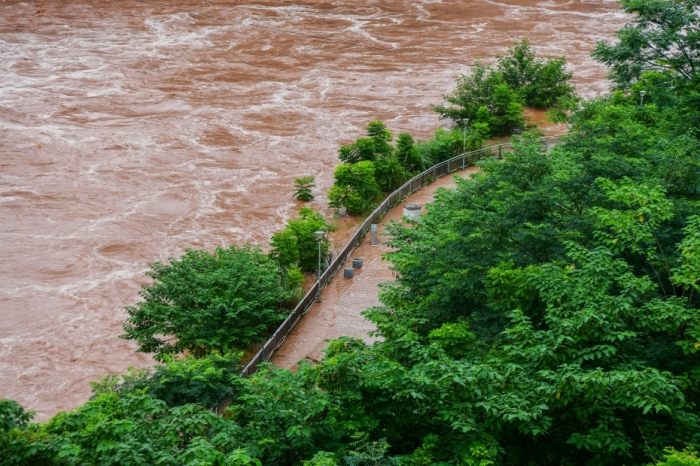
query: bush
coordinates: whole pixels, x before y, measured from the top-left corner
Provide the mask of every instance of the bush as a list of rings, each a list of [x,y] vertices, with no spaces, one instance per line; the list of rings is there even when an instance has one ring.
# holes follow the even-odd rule
[[[540,108],[552,107],[561,99],[574,96],[574,88],[568,83],[573,74],[565,72],[566,62],[564,58],[536,59],[534,50],[524,40],[508,50],[508,55],[497,58],[497,69],[483,65],[478,61],[472,66],[470,75],[462,75],[457,78],[455,92],[442,97],[448,105],[437,105],[432,107],[442,118],[451,118],[457,123],[466,118],[487,137],[509,135],[525,129],[525,119],[522,113],[524,105]]]
[[[305,176],[307,177],[294,178],[294,187],[295,185],[294,197],[299,200],[308,202],[309,201],[313,201],[314,197],[311,193],[311,189],[315,187],[315,176]]]
[[[509,135],[515,130],[521,130],[525,128],[525,119],[522,113],[524,101],[518,92],[508,87],[501,73],[494,71],[489,67],[477,62],[471,69],[471,74],[458,76],[456,90],[451,94],[443,97],[450,106],[437,105],[432,107],[440,115],[441,119],[450,118],[459,125],[462,119],[468,118],[471,125],[477,125],[489,136]]]
[[[563,97],[570,97],[574,95],[575,89],[568,83],[574,74],[566,72],[566,61],[565,57],[555,58],[537,59],[535,51],[524,38],[521,42],[508,49],[508,56],[497,56],[497,69],[501,74],[506,84],[521,95],[526,106],[537,108],[546,108],[554,106]]]
[[[391,155],[391,156],[378,159],[375,163],[375,178],[379,189],[384,193],[389,193],[399,188],[409,177],[407,172],[400,162],[399,158],[395,155]]]
[[[408,174],[417,174],[428,168],[429,165],[425,166],[413,138],[409,133],[400,133],[397,138],[396,151],[396,156]]]
[[[151,271],[147,275],[154,279],[153,285],[143,286],[140,295],[143,301],[126,308],[129,316],[123,326],[125,333],[120,338],[138,341],[138,352],[155,353],[156,360],[163,361],[166,355],[187,351],[195,357],[201,357],[215,350],[223,354],[245,348],[252,343],[263,340],[271,329],[285,317],[279,306],[286,296],[281,283],[277,264],[258,249],[247,245],[240,248],[233,246],[227,249],[218,248],[212,253],[202,250],[189,250],[178,260],[171,258],[167,264],[157,262],[150,264]]]
[[[374,206],[380,191],[375,178],[375,167],[373,163],[369,161],[363,161],[353,164],[341,164],[336,167],[334,174],[335,183],[328,192],[329,205],[333,208],[338,209],[342,207],[346,208],[348,214],[354,215],[365,214],[371,211]]]
[[[380,158],[391,156],[394,150],[390,143],[393,137],[391,133],[382,121],[376,120],[368,123],[367,133],[368,137],[360,138],[351,144],[343,146],[339,149],[339,158],[342,162],[353,164],[364,161],[368,161],[373,162]]]
[[[425,141],[418,141],[416,144],[417,153],[421,163],[426,169],[435,164],[449,159],[462,153],[466,146],[466,151],[479,149],[482,146],[483,140],[481,133],[470,124],[466,134],[466,145],[464,139],[464,129],[455,127],[448,131],[441,128],[436,131],[433,138]]]
[[[290,270],[298,267],[303,271],[309,272],[316,271],[318,266],[318,241],[315,234],[316,231],[331,231],[331,226],[321,214],[308,207],[304,207],[300,209],[298,218],[289,220],[282,231],[273,234],[270,244],[271,248],[270,255],[283,269]],[[322,262],[330,256],[330,244],[328,239],[325,235],[321,243],[321,250]]]
[[[164,402],[171,408],[188,404],[196,404],[213,411],[232,395],[232,379],[238,377],[240,366],[239,361],[240,355],[228,355],[222,356],[215,352],[199,359],[189,356],[183,359],[176,359],[170,355],[164,358],[165,364],[142,370],[129,369],[128,373],[121,376],[112,374],[96,382],[91,383],[94,395],[93,399],[101,395],[112,392],[122,395],[143,391]]]
[[[697,452],[689,448],[680,452],[672,448],[665,449],[666,456],[664,461],[655,463],[656,466],[700,466],[700,459],[697,455]]]

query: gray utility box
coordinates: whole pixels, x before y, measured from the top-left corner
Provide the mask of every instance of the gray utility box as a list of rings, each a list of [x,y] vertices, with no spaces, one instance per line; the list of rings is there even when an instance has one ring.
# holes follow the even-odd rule
[[[419,221],[421,212],[421,207],[417,204],[406,204],[403,209],[403,216],[407,218],[407,220],[417,222]]]
[[[352,268],[344,268],[344,277],[347,278],[353,278],[354,276],[354,269]]]
[[[378,224],[371,224],[370,229],[370,245],[373,246],[377,246],[378,244]]]
[[[362,268],[363,263],[363,259],[357,258],[353,258],[352,265],[352,266],[354,269],[358,269]]]

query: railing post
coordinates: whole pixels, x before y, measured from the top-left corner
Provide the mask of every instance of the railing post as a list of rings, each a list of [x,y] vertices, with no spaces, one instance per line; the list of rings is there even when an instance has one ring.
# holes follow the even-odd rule
[[[499,151],[498,158],[501,159],[502,159],[502,144],[499,144],[498,149],[499,147]]]

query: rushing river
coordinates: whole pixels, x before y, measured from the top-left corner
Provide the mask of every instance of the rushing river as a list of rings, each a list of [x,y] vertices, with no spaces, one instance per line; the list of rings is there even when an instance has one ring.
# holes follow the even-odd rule
[[[3,0],[0,4],[0,227],[0,397],[14,398],[42,418],[84,403],[90,395],[89,382],[104,374],[152,364],[150,357],[134,353],[135,345],[119,339],[125,306],[135,302],[148,262],[180,255],[185,248],[209,248],[248,241],[265,243],[299,207],[290,196],[293,176],[316,175],[319,194],[330,186],[338,146],[361,135],[368,120],[384,119],[393,131],[408,131],[422,139],[442,125],[428,107],[452,88],[454,78],[478,57],[489,58],[526,36],[542,55],[567,55],[580,92],[588,97],[606,91],[605,70],[588,56],[596,41],[610,36],[625,21],[616,2],[607,0],[317,1],[151,0],[22,2]],[[320,194],[315,205],[322,207],[326,199]]]

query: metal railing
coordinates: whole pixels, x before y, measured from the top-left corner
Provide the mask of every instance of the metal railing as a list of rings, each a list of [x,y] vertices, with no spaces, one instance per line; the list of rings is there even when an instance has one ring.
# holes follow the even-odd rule
[[[318,291],[319,283],[321,288],[325,287],[341,268],[353,250],[357,248],[370,229],[371,225],[378,222],[390,209],[416,191],[431,182],[448,174],[475,164],[479,160],[485,157],[495,157],[500,158],[506,153],[512,153],[514,149],[513,144],[507,143],[467,152],[437,164],[412,178],[386,198],[365,220],[345,246],[334,258],[318,280],[274,333],[263,345],[256,355],[252,358],[241,372],[241,376],[246,377],[256,372],[259,364],[269,360],[273,353],[283,342],[286,336],[314,302]],[[559,142],[560,136],[540,138],[546,153]]]

